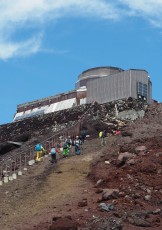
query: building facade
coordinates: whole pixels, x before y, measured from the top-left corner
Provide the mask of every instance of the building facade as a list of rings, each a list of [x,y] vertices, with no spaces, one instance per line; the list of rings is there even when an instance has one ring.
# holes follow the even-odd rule
[[[53,96],[30,102],[21,104],[18,105],[16,113],[14,117],[14,121],[24,119],[33,116],[59,111],[65,109],[71,108],[76,106],[96,101],[101,104],[112,101],[126,98],[130,97],[135,98],[140,98],[146,100],[149,105],[152,100],[152,84],[149,76],[146,70],[133,69],[125,70],[115,67],[107,67],[98,67],[87,70],[83,72],[78,76],[78,80],[75,85],[75,90]]]
[[[105,70],[103,75],[96,76],[96,70],[92,71],[86,72],[86,76],[87,98],[87,103],[94,102],[92,101],[96,101],[99,103],[104,103],[112,101],[130,97],[135,98],[141,98],[147,101],[148,104],[150,104],[152,100],[152,84],[149,76],[147,71],[143,70],[133,69],[127,70],[123,70],[119,69],[118,73],[114,71],[112,72],[108,69],[113,67],[98,67],[99,71],[101,68],[101,73],[103,73],[103,68],[108,70],[107,71]],[[83,79],[79,78],[80,84],[83,84]],[[95,75],[95,78],[92,77]],[[88,75],[90,75],[89,77],[88,79]],[[78,82],[77,83],[79,86]]]

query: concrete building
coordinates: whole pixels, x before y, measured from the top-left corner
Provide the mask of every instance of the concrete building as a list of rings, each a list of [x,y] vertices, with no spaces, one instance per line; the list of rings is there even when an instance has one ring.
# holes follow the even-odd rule
[[[113,67],[98,67],[85,71],[79,75],[78,80],[76,84],[76,89],[85,86],[87,89],[87,103],[91,102],[96,101],[100,103],[104,103],[116,100],[130,97],[135,98],[142,98],[146,100],[150,105],[152,97],[152,84],[149,77],[148,72],[144,70],[134,69],[124,70],[119,68]]]
[[[135,69],[124,70],[120,68],[114,67],[97,67],[95,68],[89,69],[83,72],[78,76],[78,80],[75,86],[75,90],[49,97],[34,101],[21,104],[17,105],[17,111],[14,117],[14,121],[27,118],[33,116],[54,112],[80,105],[96,101],[99,103],[104,103],[112,101],[126,98],[130,97],[135,98],[140,98],[146,100],[150,105],[152,98],[152,84],[149,76],[147,71],[143,70]]]

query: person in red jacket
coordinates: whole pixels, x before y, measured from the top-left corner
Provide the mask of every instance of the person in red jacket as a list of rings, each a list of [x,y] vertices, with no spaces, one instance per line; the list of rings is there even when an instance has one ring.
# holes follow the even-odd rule
[[[121,131],[120,130],[116,130],[115,133],[115,135],[120,135],[121,133]]]
[[[115,130],[114,133],[115,137],[116,135],[117,141],[119,141],[121,140],[121,131],[119,130]],[[119,143],[118,142],[118,144],[119,144]]]

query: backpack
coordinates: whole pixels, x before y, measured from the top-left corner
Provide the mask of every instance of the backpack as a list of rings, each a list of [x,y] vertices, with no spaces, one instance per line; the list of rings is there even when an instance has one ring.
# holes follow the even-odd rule
[[[55,154],[56,152],[54,147],[52,148],[51,149],[51,154]]]
[[[67,143],[64,143],[63,148],[63,149],[67,149],[68,147]]]
[[[81,143],[79,139],[75,141],[75,146],[79,146]]]
[[[36,152],[37,151],[41,151],[42,149],[42,148],[41,144],[37,144],[35,147]]]
[[[99,133],[99,138],[102,138],[103,132],[101,130]]]

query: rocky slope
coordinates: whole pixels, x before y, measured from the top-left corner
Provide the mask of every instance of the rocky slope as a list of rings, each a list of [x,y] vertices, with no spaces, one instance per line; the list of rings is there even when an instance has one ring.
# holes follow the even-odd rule
[[[81,156],[75,156],[72,148],[69,159],[64,159],[59,155],[59,162],[55,165],[50,163],[49,158],[45,158],[44,161],[31,167],[24,175],[16,180],[4,185],[0,189],[0,203],[1,217],[0,228],[4,230],[21,229],[27,230],[32,229],[41,230],[45,229],[52,230],[74,229],[91,230],[113,229],[136,230],[145,229],[158,230],[162,229],[162,122],[162,104],[154,104],[148,107],[141,103],[135,102],[129,99],[123,103],[122,101],[118,102],[118,118],[117,118],[114,104],[104,105],[93,104],[90,114],[91,119],[87,119],[84,125],[89,127],[90,137],[84,142]],[[123,120],[119,119],[120,112],[130,110],[130,107],[135,117],[134,111],[145,111],[145,117],[133,121]],[[98,136],[98,132],[102,127],[107,129],[108,133],[105,146],[101,148]],[[121,135],[115,137],[111,132],[121,126]],[[34,137],[33,133],[39,132],[38,125],[37,130],[33,132],[31,136],[25,143],[32,142]],[[4,138],[1,132],[1,137],[4,142],[7,140],[7,133]],[[14,149],[6,154],[11,154],[18,150]],[[51,125],[49,121],[49,126],[44,129],[50,130]],[[13,127],[11,132],[19,132]],[[28,121],[22,121],[21,127],[23,128],[23,123]],[[43,140],[46,134],[40,136]],[[14,124],[7,124],[8,127]],[[4,125],[1,129],[5,130]]]
[[[147,106],[144,101],[137,100],[130,98],[118,101],[111,102],[101,105],[96,103],[79,106],[71,109],[59,111],[57,112],[29,118],[11,123],[5,124],[0,126],[0,156],[1,156],[12,150],[16,149],[15,152],[19,152],[18,146],[8,143],[8,141],[19,142],[23,142],[22,149],[35,144],[39,140],[41,142],[55,134],[57,131],[65,129],[73,126],[87,111],[86,117],[83,123],[80,123],[80,126],[85,126],[88,128],[90,136],[97,136],[100,129],[106,128],[107,132],[111,133],[113,129],[114,131],[118,126],[122,125],[121,120],[130,120],[131,118],[135,119],[140,116],[140,112],[144,112],[146,110]],[[129,110],[129,117],[127,115]],[[123,111],[126,114],[122,114]]]

